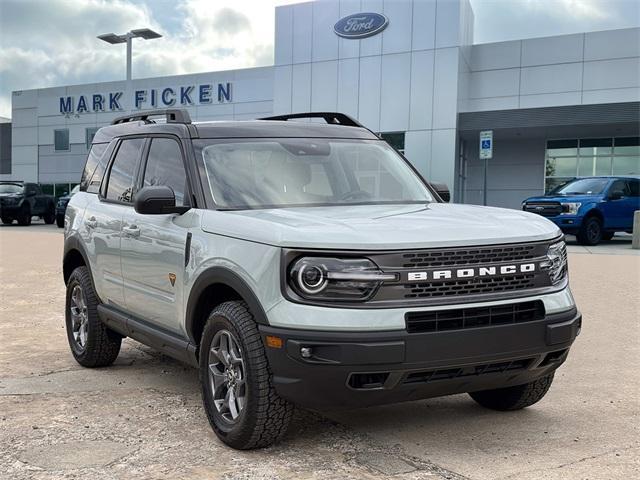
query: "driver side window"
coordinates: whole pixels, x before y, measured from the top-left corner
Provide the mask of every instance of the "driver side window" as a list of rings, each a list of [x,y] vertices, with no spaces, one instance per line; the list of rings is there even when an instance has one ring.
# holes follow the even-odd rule
[[[629,191],[627,183],[625,180],[616,180],[611,186],[609,190],[609,195],[613,194],[615,192],[619,192],[624,196],[629,196]]]
[[[181,152],[180,146],[175,140],[167,138],[154,138],[152,139],[144,174],[143,187],[162,185],[169,186],[174,191],[176,202],[176,206],[188,206],[188,194],[187,179]]]

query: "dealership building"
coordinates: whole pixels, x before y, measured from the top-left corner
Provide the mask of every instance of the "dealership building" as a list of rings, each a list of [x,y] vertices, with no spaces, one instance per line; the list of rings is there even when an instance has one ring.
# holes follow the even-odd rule
[[[429,179],[450,185],[456,201],[519,208],[520,202],[574,176],[640,174],[640,28],[633,28],[473,45],[474,14],[467,0],[320,0],[275,8],[274,66],[266,67],[17,91],[12,96],[11,158],[0,173],[0,178],[40,182],[45,191],[61,195],[78,182],[88,148],[97,129],[125,113],[158,108],[186,108],[194,121],[250,119],[291,112],[332,111],[347,113],[394,145]],[[485,200],[484,161],[479,159],[479,132],[493,131],[493,156],[488,162]]]

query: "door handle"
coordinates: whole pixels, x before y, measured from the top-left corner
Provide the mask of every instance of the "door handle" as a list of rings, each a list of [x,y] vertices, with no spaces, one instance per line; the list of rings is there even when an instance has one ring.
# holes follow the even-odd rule
[[[123,227],[123,231],[126,236],[131,237],[139,237],[140,235],[140,230],[137,226],[133,225],[129,227]]]
[[[97,223],[98,223],[95,217],[91,216],[87,221],[86,219],[85,225],[89,228],[91,229],[97,227]]]

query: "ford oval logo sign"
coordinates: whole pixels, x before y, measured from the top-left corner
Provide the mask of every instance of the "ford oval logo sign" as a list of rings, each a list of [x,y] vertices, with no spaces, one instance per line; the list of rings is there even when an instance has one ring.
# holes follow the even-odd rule
[[[364,38],[375,35],[385,29],[388,24],[388,19],[384,15],[376,13],[357,13],[345,17],[339,20],[334,26],[334,30],[337,35],[345,38],[356,39]]]

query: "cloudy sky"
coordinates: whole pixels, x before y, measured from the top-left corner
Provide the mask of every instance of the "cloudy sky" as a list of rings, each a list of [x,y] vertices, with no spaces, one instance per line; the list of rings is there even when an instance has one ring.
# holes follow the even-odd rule
[[[134,50],[133,78],[271,65],[273,60],[274,6],[302,0],[0,0],[0,116],[10,117],[10,91],[15,90],[121,79],[124,75],[124,46],[111,46],[95,39],[95,34],[112,32],[121,33],[134,28],[148,27],[163,33],[163,39],[146,42],[138,39]],[[505,40],[635,26],[640,26],[640,0],[471,0],[475,15],[475,44]]]

